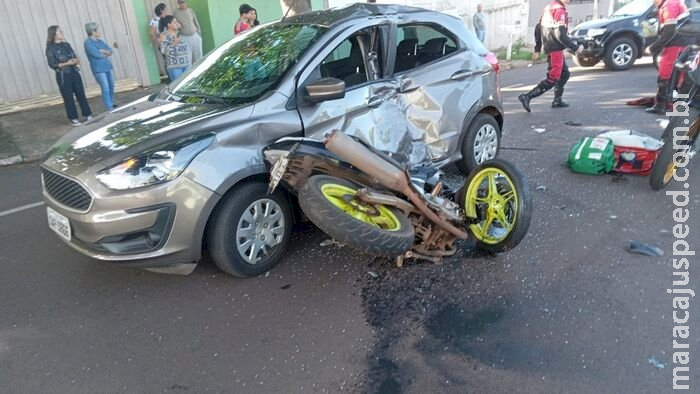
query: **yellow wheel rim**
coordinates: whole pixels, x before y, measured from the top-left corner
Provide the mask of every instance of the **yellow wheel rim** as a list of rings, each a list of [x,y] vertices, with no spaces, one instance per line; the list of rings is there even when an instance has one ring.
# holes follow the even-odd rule
[[[676,166],[673,160],[671,160],[664,175],[663,181],[665,185],[666,184],[669,183],[675,172],[676,168]]]
[[[488,244],[496,244],[505,240],[514,228],[519,208],[517,191],[512,181],[503,170],[493,167],[487,167],[478,172],[473,178],[468,187],[465,197],[465,212],[468,217],[479,218],[479,223],[470,225],[471,232],[479,240]]]
[[[361,202],[355,198],[357,190],[351,188],[343,185],[328,183],[321,186],[321,190],[324,197],[335,206],[350,216],[358,220],[384,230],[391,231],[397,231],[401,229],[401,223],[391,210],[384,206],[380,205],[372,205]]]

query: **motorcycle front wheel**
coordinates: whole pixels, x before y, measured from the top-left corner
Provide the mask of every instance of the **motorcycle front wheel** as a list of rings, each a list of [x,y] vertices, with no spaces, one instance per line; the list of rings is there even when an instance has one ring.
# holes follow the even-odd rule
[[[476,218],[475,222],[468,227],[469,233],[475,238],[477,247],[488,252],[497,253],[505,252],[517,246],[525,236],[529,228],[532,214],[532,196],[529,188],[522,174],[510,163],[500,159],[496,159],[482,164],[474,169],[468,177],[464,186],[456,193],[456,197],[468,218]]]
[[[392,257],[402,255],[411,248],[414,240],[414,229],[408,218],[403,213],[392,207],[365,203],[356,197],[357,192],[361,187],[349,181],[328,175],[316,175],[310,177],[307,182],[298,192],[300,208],[313,224],[330,236],[343,243],[357,249],[373,255]]]
[[[654,164],[649,178],[650,186],[653,190],[660,190],[666,187],[673,178],[675,172],[678,167],[676,164],[682,164],[684,168],[688,164],[687,162],[694,153],[692,151],[696,144],[700,143],[697,139],[700,132],[700,111],[691,107],[690,116],[688,117],[676,116],[672,117],[664,133],[664,144],[658,157]],[[689,119],[693,119],[693,123],[688,126],[683,122]],[[679,163],[673,159],[678,153]],[[674,138],[678,138],[677,143],[674,149]],[[680,132],[675,134],[677,127]],[[687,127],[687,132],[682,131]],[[688,137],[687,141],[682,138]]]

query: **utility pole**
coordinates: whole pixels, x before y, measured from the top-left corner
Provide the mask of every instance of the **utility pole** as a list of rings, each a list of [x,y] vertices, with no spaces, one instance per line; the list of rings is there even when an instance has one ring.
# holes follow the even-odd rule
[[[593,17],[592,19],[594,20],[599,18],[598,8],[599,2],[599,0],[593,0]],[[610,0],[613,1],[615,0]]]

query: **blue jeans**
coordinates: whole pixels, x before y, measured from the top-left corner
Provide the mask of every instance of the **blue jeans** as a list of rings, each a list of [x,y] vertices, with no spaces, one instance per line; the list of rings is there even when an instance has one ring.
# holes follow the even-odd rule
[[[101,89],[102,97],[104,105],[107,111],[112,111],[114,104],[114,82],[113,71],[101,73],[93,73],[94,76]]]
[[[187,67],[181,67],[179,68],[168,68],[167,70],[168,76],[171,82],[178,78],[185,70],[186,72]]]
[[[476,34],[478,39],[483,43],[485,39],[485,32],[486,31],[482,30],[475,29]]]

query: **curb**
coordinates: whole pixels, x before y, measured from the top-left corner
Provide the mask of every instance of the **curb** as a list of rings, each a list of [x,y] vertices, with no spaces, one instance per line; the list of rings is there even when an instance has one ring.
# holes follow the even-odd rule
[[[1,159],[0,160],[0,166],[7,166],[16,164],[24,162],[24,161],[21,155],[16,155]]]

